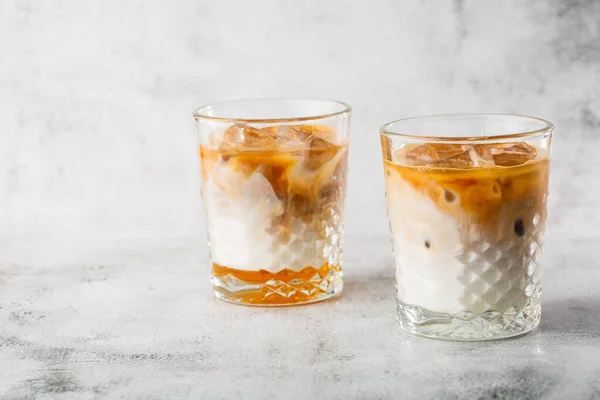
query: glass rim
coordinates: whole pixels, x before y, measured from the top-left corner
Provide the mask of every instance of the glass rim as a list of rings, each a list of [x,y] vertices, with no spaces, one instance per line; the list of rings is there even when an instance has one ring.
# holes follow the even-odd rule
[[[297,122],[323,119],[350,113],[353,109],[348,104],[340,101],[327,99],[317,98],[289,97],[271,97],[269,98],[255,98],[231,100],[211,103],[198,107],[193,111],[192,116],[197,120],[205,120],[221,122],[246,123],[278,123]],[[261,118],[245,118],[233,117],[215,116],[207,115],[205,110],[213,106],[232,105],[240,103],[269,102],[270,101],[317,101],[330,104],[336,104],[342,107],[340,111],[325,113],[317,113],[310,115],[299,117]]]
[[[456,113],[454,114],[438,114],[418,116],[399,119],[384,124],[380,126],[380,135],[390,138],[398,137],[414,141],[451,142],[461,141],[478,142],[503,141],[513,139],[531,138],[541,136],[545,136],[552,133],[554,129],[554,125],[550,122],[541,118],[517,114],[489,113]],[[481,118],[492,117],[497,117],[512,119],[519,118],[537,122],[543,125],[541,128],[529,130],[524,132],[507,133],[498,135],[476,136],[430,136],[414,134],[394,132],[388,128],[393,125],[400,122],[420,120],[424,121],[442,118],[461,118],[464,117],[477,117]]]

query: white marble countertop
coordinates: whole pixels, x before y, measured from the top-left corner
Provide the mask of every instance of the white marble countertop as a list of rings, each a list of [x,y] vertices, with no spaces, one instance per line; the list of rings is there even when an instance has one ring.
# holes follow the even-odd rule
[[[534,333],[516,339],[483,343],[449,343],[413,337],[401,331],[396,320],[389,239],[385,236],[347,233],[344,295],[334,300],[306,306],[267,309],[232,305],[213,299],[205,264],[206,246],[198,240],[163,242],[145,241],[115,244],[97,255],[98,263],[66,265],[51,268],[6,264],[0,271],[0,388],[1,398],[79,398],[112,397],[228,399],[233,398],[307,398],[371,399],[406,398],[444,399],[463,398],[591,399],[600,397],[600,266],[596,257],[599,235],[595,228],[598,218],[595,208],[598,179],[591,173],[569,170],[575,157],[558,159],[552,173],[551,209],[546,246],[542,324]],[[589,152],[580,146],[570,154]]]

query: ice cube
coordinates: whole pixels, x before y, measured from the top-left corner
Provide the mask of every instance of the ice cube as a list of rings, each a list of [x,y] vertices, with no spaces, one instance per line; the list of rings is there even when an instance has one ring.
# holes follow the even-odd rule
[[[490,152],[496,165],[503,166],[514,166],[524,164],[525,162],[533,160],[537,155],[536,149],[528,144],[521,142],[514,143],[507,143],[491,147]]]
[[[484,145],[458,144],[447,144],[431,143],[414,147],[406,152],[407,159],[411,161],[413,165],[456,168],[477,167],[489,166],[494,165],[493,159],[488,147]]]
[[[304,142],[312,135],[296,126],[283,125],[278,127],[277,136],[283,139],[291,141],[300,141]]]
[[[250,176],[257,168],[257,163],[253,158],[246,155],[231,156],[226,162],[226,166],[230,169],[237,173],[239,173],[246,177]]]
[[[213,168],[210,175],[210,180],[221,190],[233,198],[238,199],[241,197],[244,186],[246,179],[245,173],[239,172],[227,165],[227,163],[221,160],[222,161],[217,162]]]
[[[336,131],[332,128],[322,125],[295,125],[294,128],[298,131],[304,133],[307,137],[311,136],[315,136],[328,141],[328,142],[336,144],[338,143],[338,139]]]
[[[332,157],[318,169],[314,179],[313,192],[313,196],[320,202],[331,200],[339,196],[340,189],[344,184],[344,180],[347,168],[347,156],[346,149],[337,148]]]
[[[306,168],[313,170],[319,168],[333,158],[338,150],[339,147],[326,140],[316,136],[310,136],[306,141],[306,146],[304,152],[304,161],[303,163]]]
[[[439,159],[433,162],[432,165],[445,167],[456,168],[479,167],[493,166],[494,162],[489,145],[475,144],[436,144],[435,146]]]
[[[276,137],[278,132],[279,126],[267,126],[269,127],[264,127],[259,129],[260,131],[261,132],[267,135],[272,137]]]
[[[430,143],[429,146],[435,150],[437,154],[439,159],[445,159],[443,158],[453,157],[459,154],[464,152],[466,150],[463,145],[459,144],[452,144],[434,143]]]
[[[214,164],[210,171],[209,178],[211,180],[223,191],[234,198],[238,198],[241,196],[243,187],[248,179],[257,168],[256,163],[251,162],[245,157],[237,155],[234,155],[229,157],[223,158],[215,163]]]
[[[277,145],[279,150],[292,152],[293,151],[299,150],[304,147],[306,140],[311,136],[307,133],[297,129],[293,126],[281,125],[283,126],[279,126],[275,132]]]
[[[319,197],[319,191],[328,184],[331,183],[342,186],[346,171],[347,151],[344,147],[335,146],[327,153],[312,156],[315,158],[310,159],[306,158],[291,169],[289,173],[289,185],[288,189],[290,193],[299,194],[316,202]],[[328,161],[324,161],[327,156]]]
[[[255,171],[246,181],[242,193],[242,200],[254,207],[254,212],[270,220],[281,215],[283,213],[284,209],[283,205],[276,195],[270,182],[260,173]],[[252,218],[252,216],[248,214],[247,218]]]
[[[524,143],[511,143],[494,145],[486,144],[450,144],[428,143],[427,144],[407,146],[404,151],[395,154],[398,162],[405,162],[410,165],[452,168],[485,167],[496,165],[505,166],[510,166],[519,165],[536,158],[536,149]]]
[[[468,149],[471,159],[473,167],[481,167],[492,166],[495,164],[490,149],[490,145],[465,145]]]
[[[409,163],[416,166],[422,166],[427,165],[438,159],[439,157],[436,150],[431,146],[427,144],[412,146],[406,148],[404,155]]]
[[[242,124],[236,124],[226,129],[223,136],[223,140],[221,146],[221,151],[271,151],[276,149],[276,138],[267,131],[260,130],[250,126]]]
[[[225,130],[220,129],[222,130],[217,130],[212,132],[209,134],[207,142],[206,147],[210,149],[219,149],[220,146],[223,141]]]
[[[464,168],[474,166],[474,163],[471,156],[470,150],[468,146],[461,146],[461,150],[454,152],[448,152],[445,157],[441,157],[435,160],[428,164],[429,165],[437,167],[458,168]],[[441,154],[445,155],[444,153]]]

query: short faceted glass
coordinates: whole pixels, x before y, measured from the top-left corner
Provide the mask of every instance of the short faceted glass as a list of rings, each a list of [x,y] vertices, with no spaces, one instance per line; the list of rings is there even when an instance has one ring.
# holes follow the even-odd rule
[[[218,298],[233,303],[261,306],[291,305],[320,301],[340,293],[343,287],[342,275],[343,210],[346,193],[350,106],[336,101],[310,99],[262,99],[221,103],[200,107],[194,114],[201,163],[202,193],[206,215],[214,292]]]
[[[398,316],[401,327],[410,333],[431,338],[466,341],[505,338],[529,332],[538,325],[541,313],[540,305],[543,239],[546,220],[552,124],[541,119],[514,115],[473,114],[418,117],[395,121],[382,126],[380,133],[385,174],[387,207],[393,246],[396,278]]]

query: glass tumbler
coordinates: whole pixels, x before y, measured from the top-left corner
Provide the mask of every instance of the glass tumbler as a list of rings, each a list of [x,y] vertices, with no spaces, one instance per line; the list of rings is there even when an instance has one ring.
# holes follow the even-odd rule
[[[413,334],[439,339],[474,341],[511,337],[531,331],[539,324],[541,310],[540,306],[543,238],[546,220],[552,124],[541,119],[516,115],[468,114],[419,117],[400,120],[383,125],[380,131],[385,176],[387,207],[392,238],[396,277],[398,319],[403,329]]]
[[[343,211],[346,192],[350,107],[342,102],[314,99],[258,99],[213,104],[199,108],[194,113],[201,165],[203,202],[205,206],[214,292],[219,299],[233,303],[261,306],[289,305],[316,302],[340,293],[343,287],[342,278]]]

